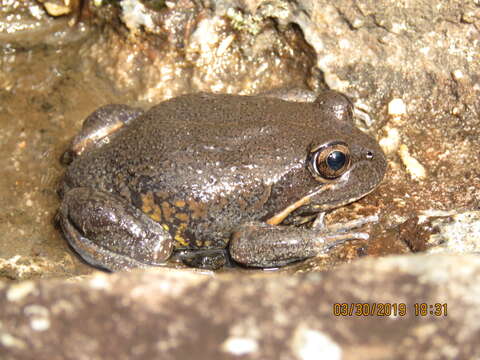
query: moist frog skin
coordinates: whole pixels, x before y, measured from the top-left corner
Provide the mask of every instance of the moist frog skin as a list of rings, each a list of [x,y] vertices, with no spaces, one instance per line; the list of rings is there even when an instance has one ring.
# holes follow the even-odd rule
[[[369,237],[353,229],[372,219],[327,227],[322,223],[325,212],[352,202],[373,191],[383,178],[386,168],[384,154],[375,140],[355,127],[352,120],[353,106],[345,96],[333,91],[327,91],[308,102],[289,101],[271,96],[243,96],[200,93],[181,96],[160,103],[146,112],[123,105],[107,105],[95,111],[85,120],[80,134],[74,139],[69,153],[73,158],[67,169],[59,191],[62,198],[58,219],[67,240],[83,259],[92,265],[114,271],[163,264],[174,256],[193,266],[207,268],[217,268],[230,261],[249,267],[276,267],[327,252],[349,240]],[[312,226],[299,226],[310,222]]]

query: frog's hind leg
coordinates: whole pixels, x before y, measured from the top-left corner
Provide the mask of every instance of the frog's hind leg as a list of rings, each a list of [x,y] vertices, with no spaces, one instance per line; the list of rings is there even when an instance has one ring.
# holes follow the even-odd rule
[[[70,246],[89,264],[96,267],[111,271],[121,271],[127,269],[148,267],[147,265],[123,255],[112,252],[96,244],[92,241],[82,235],[69,221],[64,218],[60,217],[60,224]]]
[[[151,265],[162,265],[170,256],[173,250],[173,241],[169,233],[160,225],[125,200],[112,194],[87,188],[74,188],[65,193],[58,216],[59,223],[69,243],[85,261],[95,266],[114,271],[123,270]]]

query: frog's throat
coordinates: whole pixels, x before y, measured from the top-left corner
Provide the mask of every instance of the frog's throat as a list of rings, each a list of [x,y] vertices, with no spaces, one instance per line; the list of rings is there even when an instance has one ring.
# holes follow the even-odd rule
[[[310,202],[313,197],[317,196],[322,193],[333,189],[338,185],[335,183],[332,183],[323,185],[295,202],[284,209],[267,220],[266,223],[272,225],[277,225],[281,223],[288,215],[300,207],[306,205]]]

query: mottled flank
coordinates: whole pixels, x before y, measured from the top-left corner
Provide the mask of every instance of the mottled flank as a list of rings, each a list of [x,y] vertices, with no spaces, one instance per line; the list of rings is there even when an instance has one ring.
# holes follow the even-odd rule
[[[181,245],[186,246],[187,246],[190,244],[185,240],[184,233],[187,228],[187,224],[183,223],[181,223],[177,226],[176,231],[174,236],[174,240]]]
[[[200,202],[196,201],[192,199],[188,199],[187,204],[188,208],[191,213],[191,215],[192,219],[197,220],[205,218],[205,217],[207,213],[207,206],[206,206]]]
[[[161,222],[162,218],[162,212],[159,206],[154,202],[153,195],[152,193],[148,193],[146,194],[141,196],[142,201],[142,205],[141,210],[146,214],[153,220],[157,222]]]

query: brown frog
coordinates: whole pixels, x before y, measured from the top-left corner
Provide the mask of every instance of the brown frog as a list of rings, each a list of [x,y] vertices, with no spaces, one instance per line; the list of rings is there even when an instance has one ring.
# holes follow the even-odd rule
[[[125,269],[163,264],[173,255],[196,267],[219,268],[231,256],[233,262],[252,267],[275,267],[323,253],[351,239],[368,238],[367,234],[352,231],[371,219],[327,227],[323,223],[323,213],[352,202],[371,192],[382,180],[387,165],[384,154],[374,139],[357,129],[352,122],[353,105],[344,95],[328,90],[317,97],[307,96],[313,102],[294,102],[268,96],[217,95],[202,93],[181,96],[158,104],[146,112],[122,105],[107,105],[97,110],[85,120],[81,134],[75,138],[72,147],[75,158],[67,169],[61,188],[62,203],[59,213],[59,222],[69,243],[90,264],[115,271]],[[312,226],[299,226],[310,221]]]

